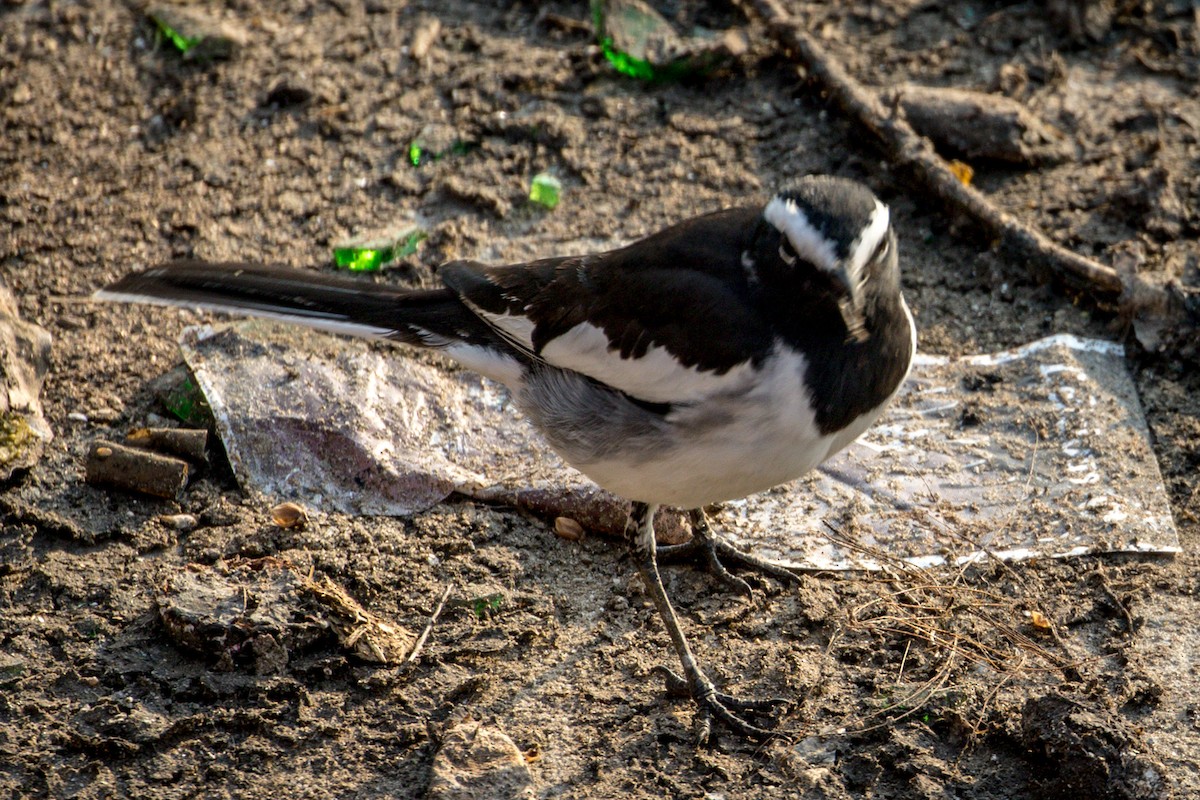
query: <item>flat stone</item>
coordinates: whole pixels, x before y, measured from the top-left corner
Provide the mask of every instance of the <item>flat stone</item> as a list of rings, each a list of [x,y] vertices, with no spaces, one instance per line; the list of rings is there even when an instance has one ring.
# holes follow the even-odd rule
[[[447,732],[432,765],[430,787],[426,796],[432,800],[531,800],[535,797],[533,777],[522,753],[509,736],[498,728],[473,721],[458,724]]]

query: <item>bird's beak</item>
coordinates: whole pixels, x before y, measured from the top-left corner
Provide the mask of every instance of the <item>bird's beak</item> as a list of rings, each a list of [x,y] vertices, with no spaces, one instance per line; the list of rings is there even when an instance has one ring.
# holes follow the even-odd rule
[[[858,281],[851,275],[845,264],[841,264],[835,274],[835,277],[842,295],[839,299],[839,310],[847,329],[847,341],[861,342],[866,340],[868,334],[865,328],[862,288]]]

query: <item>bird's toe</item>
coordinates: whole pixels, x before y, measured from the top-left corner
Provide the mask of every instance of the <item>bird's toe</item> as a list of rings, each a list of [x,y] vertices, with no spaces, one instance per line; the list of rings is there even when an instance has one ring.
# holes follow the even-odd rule
[[[696,731],[698,744],[706,745],[713,742],[713,720],[717,721],[741,737],[759,742],[787,737],[781,733],[750,720],[748,716],[766,717],[773,720],[792,707],[793,702],[785,698],[740,698],[717,690],[714,685],[702,672],[689,680],[664,667],[658,667],[665,680],[667,693],[672,696],[691,697],[697,704]]]

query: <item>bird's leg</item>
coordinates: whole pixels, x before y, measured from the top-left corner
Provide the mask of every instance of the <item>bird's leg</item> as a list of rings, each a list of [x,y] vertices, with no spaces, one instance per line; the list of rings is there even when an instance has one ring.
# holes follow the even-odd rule
[[[692,528],[692,540],[678,545],[664,545],[657,548],[658,558],[671,560],[690,557],[701,557],[712,574],[736,591],[750,596],[751,592],[749,584],[729,571],[725,565],[727,563],[744,567],[774,578],[785,584],[798,582],[798,576],[785,567],[741,550],[712,532],[703,509],[697,508],[689,512]]]
[[[669,693],[690,695],[699,707],[698,738],[704,744],[711,738],[711,722],[714,717],[741,735],[758,740],[770,737],[773,732],[746,721],[737,712],[769,712],[788,703],[786,699],[744,700],[719,692],[701,669],[684,635],[675,612],[665,591],[657,566],[653,518],[658,506],[635,502],[631,516],[629,534],[630,549],[640,574],[666,628],[682,664],[683,677],[664,667]]]

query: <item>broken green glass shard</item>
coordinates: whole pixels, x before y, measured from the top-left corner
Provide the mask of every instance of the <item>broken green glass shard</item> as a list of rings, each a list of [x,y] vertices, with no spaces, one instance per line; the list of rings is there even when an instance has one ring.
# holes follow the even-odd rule
[[[390,247],[364,244],[340,247],[334,249],[334,257],[336,265],[352,271],[373,271],[378,269],[384,264],[394,259],[394,250]]]
[[[353,271],[374,271],[380,269],[384,264],[400,258],[404,258],[415,253],[420,242],[427,238],[427,233],[418,226],[410,225],[396,231],[376,236],[357,237],[335,245],[333,250],[334,260],[337,266]]]
[[[490,616],[501,609],[504,599],[503,594],[495,594],[473,598],[469,601],[475,614],[478,618],[483,619]]]
[[[155,6],[148,9],[146,13],[154,22],[160,34],[172,43],[183,55],[185,60],[202,62],[230,58],[246,38],[244,32],[229,24],[218,21],[195,9],[169,6]]]
[[[598,42],[607,59],[619,73],[648,82],[659,82],[679,79],[689,74],[704,74],[728,59],[744,52],[746,45],[744,34],[734,29],[719,35],[697,29],[695,37],[680,37],[665,18],[643,0],[592,0],[591,9]]]
[[[436,150],[422,140],[416,140],[410,144],[408,151],[408,157],[412,166],[417,167],[430,162],[440,160],[450,155],[460,156],[469,152],[476,146],[474,142],[455,140],[446,149]]]
[[[412,166],[416,167],[451,156],[462,156],[476,147],[477,143],[463,138],[453,126],[436,123],[424,126],[409,145],[407,153],[408,159]]]
[[[201,41],[203,37],[189,37],[177,30],[167,21],[152,12],[151,16],[158,28],[159,32],[175,45],[180,52],[185,54]]]
[[[184,368],[176,382],[161,391],[160,399],[167,411],[189,426],[196,428],[208,428],[213,422],[212,412],[202,391],[192,375]]]
[[[553,176],[547,173],[540,173],[532,178],[529,196],[531,201],[548,209],[552,209],[556,207],[560,199],[562,188],[561,182]]]

